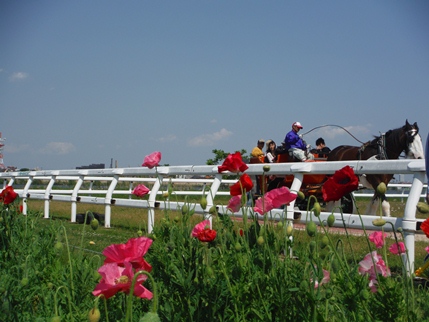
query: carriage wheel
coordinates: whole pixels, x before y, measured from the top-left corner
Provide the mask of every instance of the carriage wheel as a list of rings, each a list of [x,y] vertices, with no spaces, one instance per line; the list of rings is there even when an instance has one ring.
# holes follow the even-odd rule
[[[353,213],[354,205],[352,195],[353,194],[349,193],[347,194],[341,198],[341,206],[343,210],[343,213],[351,214]]]

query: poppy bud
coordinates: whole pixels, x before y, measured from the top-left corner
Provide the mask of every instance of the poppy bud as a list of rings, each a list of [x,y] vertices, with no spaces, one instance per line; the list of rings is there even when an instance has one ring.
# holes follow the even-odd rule
[[[335,216],[332,214],[330,214],[327,219],[327,223],[329,227],[333,227],[333,226],[335,222]]]
[[[264,173],[265,172],[269,172],[270,170],[270,166],[268,165],[264,165],[263,168]]]
[[[282,223],[281,221],[277,223],[277,227],[280,229],[284,228],[283,227],[283,221]]]
[[[313,211],[315,216],[318,217],[320,216],[321,208],[320,204],[319,202],[315,202],[313,206]]]
[[[94,218],[93,220],[92,218],[90,225],[93,230],[97,230],[97,229],[99,226],[99,222],[98,220]]]
[[[182,208],[182,215],[184,215],[188,214],[189,210],[188,206],[187,205],[183,205]]]
[[[100,319],[100,312],[98,308],[95,307],[91,309],[88,314],[88,320],[91,322],[98,322]]]
[[[376,188],[378,194],[380,195],[384,195],[386,193],[387,189],[386,184],[383,182],[382,182],[377,186],[377,190]]]
[[[425,214],[429,213],[429,205],[423,202],[418,202],[417,207],[417,209],[420,213]]]
[[[161,321],[157,313],[152,312],[148,312],[141,318],[140,318],[139,322],[159,322]]]
[[[169,197],[169,192],[163,192],[162,196],[165,200],[166,199]]]
[[[321,245],[322,249],[329,245],[329,240],[328,236],[324,235],[321,240]]]
[[[63,247],[63,244],[59,241],[55,243],[54,248],[56,251],[61,251]]]
[[[58,316],[55,316],[51,318],[51,322],[60,322],[61,320],[62,319]]]
[[[137,233],[137,234],[140,238],[143,234],[142,230],[138,230]]]
[[[286,229],[286,232],[287,236],[291,236],[293,232],[293,227],[292,225],[288,225]]]
[[[312,221],[311,221],[307,223],[306,228],[307,233],[310,237],[314,237],[316,233],[317,229],[317,228],[316,224]]]
[[[217,210],[215,205],[214,204],[211,208],[210,206],[209,213],[213,215],[214,214],[216,214]]]
[[[205,196],[203,196],[200,201],[200,206],[201,206],[204,211],[207,206],[207,200]]]
[[[386,220],[385,220],[381,218],[377,218],[379,219],[374,219],[372,222],[373,225],[379,227],[384,226],[386,224]]]
[[[299,198],[297,199],[304,200],[305,198],[305,196],[303,192],[302,191],[298,191],[297,197]]]
[[[241,244],[238,242],[235,244],[235,249],[236,251],[240,251],[242,248]]]
[[[257,239],[257,244],[259,245],[263,245],[264,243],[264,238],[261,236],[260,235]]]
[[[24,286],[28,285],[29,281],[30,280],[26,277],[24,277],[23,279],[22,277],[21,284],[23,286]]]

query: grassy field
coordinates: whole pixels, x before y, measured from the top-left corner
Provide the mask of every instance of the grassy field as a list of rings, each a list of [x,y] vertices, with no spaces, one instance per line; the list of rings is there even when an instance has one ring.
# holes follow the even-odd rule
[[[101,224],[98,230],[94,231],[87,225],[70,222],[70,203],[50,201],[50,218],[47,222],[51,220],[62,222],[68,231],[70,244],[76,247],[83,247],[89,251],[100,252],[107,246],[116,243],[123,243],[132,237],[137,237],[139,229],[145,234],[147,227],[147,217],[148,213],[147,209],[112,206],[111,228],[104,228]],[[356,236],[350,236],[350,244],[347,243],[347,247],[353,247],[353,253],[363,257],[368,251],[368,244],[362,231],[362,237]],[[429,241],[416,241],[415,262],[416,266],[422,265],[424,258],[427,254],[424,248],[429,244]],[[105,210],[103,205],[77,204],[77,213],[95,212],[103,214]],[[300,246],[306,247],[310,239],[305,232],[305,230],[295,230],[294,237],[295,245],[298,250]],[[30,213],[39,213],[43,217],[44,202],[40,200],[28,200],[28,209]],[[392,200],[391,205],[392,217],[402,217],[405,205],[405,202],[398,200]],[[170,216],[171,219],[180,214],[173,211],[160,210],[156,210],[155,217],[155,226],[165,216]],[[346,246],[346,238],[344,229],[331,230],[331,235],[334,235],[336,240],[341,240]],[[399,269],[402,265],[399,257],[390,255],[392,258],[390,265]],[[367,200],[360,200],[357,205],[361,212],[365,211]],[[194,215],[190,220],[196,223],[201,220],[201,215]],[[239,227],[243,224],[238,220],[233,223]],[[226,203],[227,199],[218,201],[218,203]],[[422,215],[417,213],[417,218],[424,218]],[[397,238],[402,238],[399,234]]]

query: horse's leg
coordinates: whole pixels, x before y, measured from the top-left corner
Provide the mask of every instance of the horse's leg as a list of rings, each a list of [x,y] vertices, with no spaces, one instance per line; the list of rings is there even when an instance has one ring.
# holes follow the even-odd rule
[[[336,201],[330,201],[326,203],[325,210],[326,212],[330,212],[332,213],[334,209],[340,207],[341,205],[341,204],[340,200]]]
[[[371,200],[368,206],[367,205],[366,215],[376,215],[377,207],[378,209],[380,199],[379,198],[375,193]]]
[[[382,211],[383,215],[389,217],[390,217],[390,204],[387,200],[386,196],[384,194],[381,196],[382,204],[381,202]]]

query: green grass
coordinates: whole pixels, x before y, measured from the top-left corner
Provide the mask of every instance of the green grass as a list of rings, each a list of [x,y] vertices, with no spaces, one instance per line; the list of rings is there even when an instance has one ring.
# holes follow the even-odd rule
[[[85,227],[81,224],[70,222],[70,203],[55,201],[51,201],[50,204],[50,220],[61,221],[65,226],[68,232],[71,246],[82,247],[90,251],[101,252],[104,248],[113,243],[125,243],[129,238],[138,236],[138,231],[141,230],[146,234],[147,224],[148,210],[144,209],[125,207],[112,206],[111,224],[111,228],[105,228],[101,224],[97,231],[93,231],[88,225]],[[335,242],[341,241],[347,255],[355,253],[358,259],[368,253],[368,245],[362,230],[362,236],[350,236],[352,250],[346,241],[345,230],[339,229],[338,233],[331,233],[334,237]],[[422,241],[417,241],[415,249],[415,264],[416,268],[423,264],[423,259],[427,254],[424,248],[429,245],[429,239],[428,242]],[[304,230],[296,230],[294,236],[295,246],[299,249],[306,246],[311,239]],[[77,213],[84,213],[89,212],[104,213],[105,209],[104,205],[100,205],[82,204],[78,203],[77,208]],[[397,217],[402,217],[406,202],[396,199],[390,202],[391,206],[392,216]],[[28,208],[30,212],[43,214],[44,202],[40,200],[28,200]],[[158,209],[155,212],[155,225],[158,225],[161,219],[167,214],[173,218],[181,215],[177,212]],[[399,256],[387,255],[392,258],[389,262],[393,270],[399,270],[402,264]],[[358,207],[363,212],[367,204],[368,200],[358,200]],[[191,217],[191,222],[198,223],[201,219],[202,215],[195,215]],[[242,227],[242,222],[238,219],[233,221],[237,227]],[[217,203],[226,203],[228,199],[224,198]],[[415,217],[424,218],[423,215],[417,213]],[[82,236],[83,234],[85,243],[81,246]],[[196,203],[200,198],[194,197]],[[394,242],[393,239],[389,241],[389,245]],[[399,240],[402,237],[398,235]],[[370,234],[371,230],[366,233]]]

